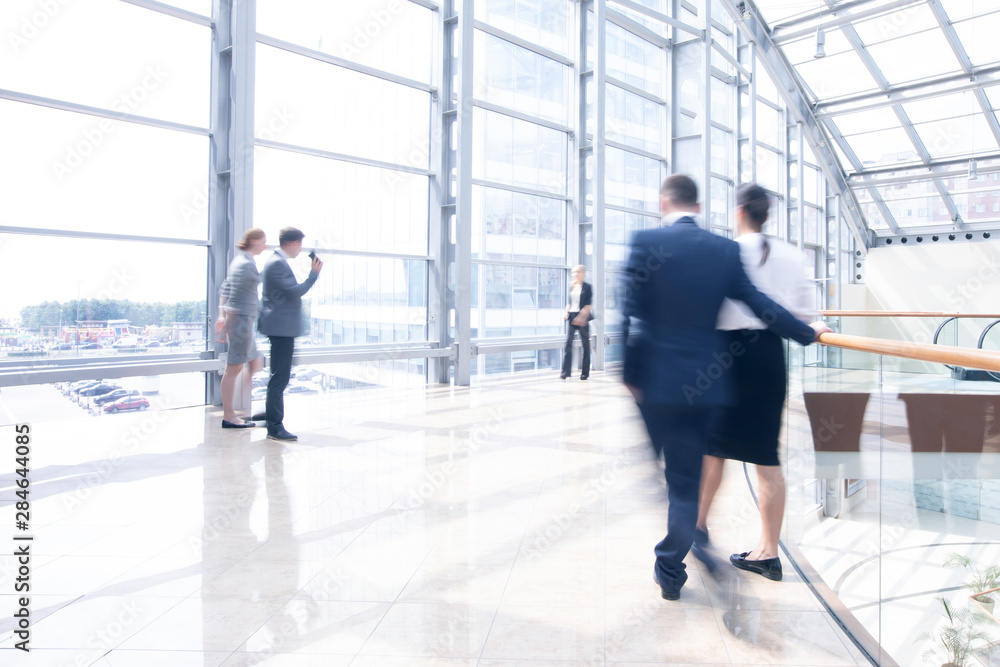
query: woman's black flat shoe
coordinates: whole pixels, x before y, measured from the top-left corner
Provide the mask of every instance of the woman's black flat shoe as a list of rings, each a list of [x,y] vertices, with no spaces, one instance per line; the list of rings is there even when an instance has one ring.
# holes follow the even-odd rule
[[[238,423],[230,422],[226,420],[222,420],[222,428],[227,429],[235,429],[252,428],[255,426],[254,422],[249,422],[245,421]]]
[[[747,560],[746,557],[750,552],[737,553],[730,556],[730,563],[739,569],[757,573],[773,581],[780,581],[782,578],[782,569],[779,557],[767,559],[755,560]]]

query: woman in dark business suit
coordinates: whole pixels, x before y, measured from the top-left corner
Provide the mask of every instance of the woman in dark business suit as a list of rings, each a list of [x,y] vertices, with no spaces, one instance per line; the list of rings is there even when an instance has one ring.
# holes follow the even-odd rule
[[[575,332],[579,332],[583,348],[582,368],[580,380],[588,380],[590,368],[590,355],[589,322],[591,318],[592,304],[592,288],[590,284],[584,281],[585,268],[582,264],[573,268],[568,302],[564,315],[564,319],[568,320],[568,330],[561,375],[563,380],[571,376],[572,364],[572,346]]]

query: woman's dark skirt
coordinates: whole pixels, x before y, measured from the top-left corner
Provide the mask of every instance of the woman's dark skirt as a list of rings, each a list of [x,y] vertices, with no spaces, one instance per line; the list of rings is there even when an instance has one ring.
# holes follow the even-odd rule
[[[707,452],[713,456],[767,466],[779,466],[778,446],[782,415],[787,389],[787,377],[783,344],[781,338],[766,330],[739,330],[726,332],[727,349],[734,357],[732,368],[735,404],[723,409],[717,434]],[[734,350],[743,352],[735,355]]]

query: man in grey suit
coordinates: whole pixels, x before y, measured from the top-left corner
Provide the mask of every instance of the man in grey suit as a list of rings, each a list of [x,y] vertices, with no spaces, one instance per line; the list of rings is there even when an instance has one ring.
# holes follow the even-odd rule
[[[302,283],[298,283],[288,263],[288,259],[294,259],[301,252],[304,233],[295,228],[288,227],[279,231],[279,247],[267,261],[262,272],[262,296],[258,330],[270,339],[270,371],[265,404],[265,416],[268,438],[281,441],[296,441],[297,437],[286,430],[283,424],[284,411],[283,393],[289,382],[295,337],[301,335],[301,298],[315,283],[323,265],[317,256],[313,258],[310,274]]]

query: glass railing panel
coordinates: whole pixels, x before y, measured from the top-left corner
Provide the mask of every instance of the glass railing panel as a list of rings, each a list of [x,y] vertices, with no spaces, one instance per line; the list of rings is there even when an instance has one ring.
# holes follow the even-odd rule
[[[972,629],[985,635],[971,642],[968,665],[990,664],[990,639],[1000,640],[1000,625],[992,615],[972,617],[982,609],[962,586],[973,571],[1000,565],[1000,384],[985,375],[967,380],[944,365],[858,352],[841,358],[840,366],[805,365],[806,352],[793,346],[789,351],[789,391],[782,463],[789,484],[783,542],[805,571],[859,631],[881,664],[918,665],[948,629],[941,598],[965,621],[980,619]],[[955,326],[947,343],[974,348],[978,340]],[[942,653],[926,664],[944,664],[949,658]],[[869,330],[887,332],[889,327],[872,323]],[[958,559],[968,563],[968,567],[945,565]],[[1000,577],[990,586],[1000,587]]]

